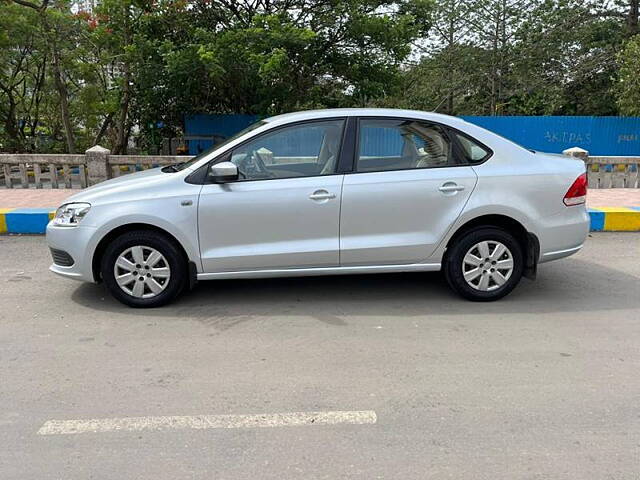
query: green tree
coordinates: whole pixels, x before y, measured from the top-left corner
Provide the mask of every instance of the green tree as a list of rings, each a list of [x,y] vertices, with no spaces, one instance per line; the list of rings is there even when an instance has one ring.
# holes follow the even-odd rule
[[[622,114],[632,116],[640,116],[640,35],[635,35],[626,45],[624,49],[620,53],[618,59],[620,66],[617,88],[617,102]]]
[[[511,0],[441,0],[433,17],[434,25],[429,34],[418,43],[422,54],[416,65],[406,68],[400,87],[394,96],[386,100],[384,104],[426,109],[455,114],[496,115],[580,115],[614,115],[618,112],[611,93],[616,73],[615,53],[623,42],[628,23],[625,7],[618,5],[604,5],[596,1],[570,0],[528,0],[524,3]]]
[[[151,137],[159,120],[165,125],[164,135],[175,133],[187,113],[246,113],[268,115],[308,108],[365,105],[379,97],[387,95],[397,82],[400,67],[411,52],[411,42],[428,27],[427,14],[433,3],[425,0],[381,1],[334,0],[314,1],[298,0],[263,2],[246,1],[232,2],[214,0],[193,3],[159,2],[143,15],[131,49],[134,61],[135,114],[147,138]]]
[[[11,4],[9,5],[0,5],[0,115],[3,135],[0,139],[0,144],[4,150],[15,152],[32,150],[34,146],[28,144],[27,137],[29,133],[33,139],[37,131],[44,99],[47,58],[41,53],[42,47],[40,37],[41,31],[32,27],[37,20],[35,12]]]
[[[38,33],[44,41],[47,49],[46,55],[49,62],[49,70],[57,93],[60,110],[60,118],[63,124],[68,153],[75,153],[75,137],[73,123],[71,115],[68,85],[65,73],[65,59],[73,45],[73,36],[75,31],[69,17],[70,3],[61,0],[51,7],[49,0],[44,0],[40,3],[33,2],[28,0],[15,0],[15,3],[38,14],[33,20],[34,29],[39,29]]]
[[[100,0],[93,2],[70,0],[0,0],[0,149],[14,151],[79,151],[100,142],[116,153],[125,153],[132,137],[141,149],[157,149],[161,139],[181,135],[185,115],[197,113],[244,113],[267,115],[308,108],[375,105],[440,111],[452,114],[527,115],[594,115],[637,114],[638,0],[228,0]]]

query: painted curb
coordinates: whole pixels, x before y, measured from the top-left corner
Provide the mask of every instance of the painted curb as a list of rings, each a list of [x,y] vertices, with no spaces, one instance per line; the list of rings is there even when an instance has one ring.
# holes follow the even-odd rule
[[[15,234],[44,234],[48,223],[52,219],[55,214],[55,209],[47,208],[24,208],[4,209],[0,208],[0,234],[8,233]]]
[[[591,231],[640,231],[640,207],[598,207],[589,209],[591,220]]]
[[[55,209],[45,208],[16,208],[12,209],[0,208],[0,234],[10,233],[15,234],[44,234],[48,223],[55,213]],[[640,231],[640,206],[638,207],[607,207],[589,208],[591,221],[590,231]]]

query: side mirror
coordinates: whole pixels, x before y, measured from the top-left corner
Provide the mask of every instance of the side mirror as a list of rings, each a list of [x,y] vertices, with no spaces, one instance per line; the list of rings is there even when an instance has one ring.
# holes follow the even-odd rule
[[[229,161],[224,161],[219,163],[218,163],[211,166],[209,172],[209,178],[215,183],[223,183],[232,182],[238,180],[239,176],[238,169],[236,165]]]

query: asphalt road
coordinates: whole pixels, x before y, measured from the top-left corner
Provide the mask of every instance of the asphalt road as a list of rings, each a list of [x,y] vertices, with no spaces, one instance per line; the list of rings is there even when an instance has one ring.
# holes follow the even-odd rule
[[[583,251],[571,258],[541,266],[536,282],[525,281],[507,298],[494,304],[472,304],[453,296],[437,274],[419,274],[207,282],[171,306],[155,310],[131,310],[113,301],[102,287],[58,278],[48,272],[49,257],[42,237],[0,237],[0,479],[313,479],[317,478],[408,479],[638,479],[640,475],[640,234],[594,234]],[[118,429],[118,420],[109,420],[112,432],[41,435],[45,421],[145,417],[259,414],[337,411],[375,411],[376,422],[250,427],[226,418],[227,428],[180,428]]]

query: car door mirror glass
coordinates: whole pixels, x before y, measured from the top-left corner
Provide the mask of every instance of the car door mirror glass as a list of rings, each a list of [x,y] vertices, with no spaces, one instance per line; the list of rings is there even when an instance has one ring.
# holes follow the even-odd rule
[[[209,179],[214,183],[223,183],[232,182],[238,180],[239,176],[238,170],[237,166],[233,163],[229,161],[224,161],[219,163],[211,165],[209,172]]]

